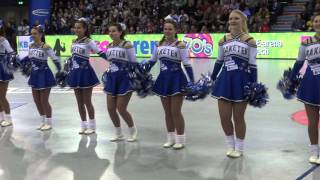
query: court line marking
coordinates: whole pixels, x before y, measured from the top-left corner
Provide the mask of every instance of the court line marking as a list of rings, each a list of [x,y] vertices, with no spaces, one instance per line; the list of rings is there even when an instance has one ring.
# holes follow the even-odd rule
[[[314,165],[305,172],[297,178],[295,179],[297,180],[301,180],[307,176],[311,173],[320,166],[318,165]]]

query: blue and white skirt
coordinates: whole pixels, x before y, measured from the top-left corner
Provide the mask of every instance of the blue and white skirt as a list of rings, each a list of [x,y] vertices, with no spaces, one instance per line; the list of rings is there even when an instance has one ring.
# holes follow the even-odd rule
[[[246,101],[244,94],[244,89],[245,85],[249,82],[251,82],[250,78],[250,74],[242,70],[239,70],[227,71],[225,67],[224,67],[222,71],[215,82],[215,83],[212,88],[212,97],[216,98],[217,99],[223,99],[228,101],[237,102],[241,102]]]
[[[35,89],[44,89],[53,87],[57,85],[56,81],[52,72],[48,66],[47,67],[43,67],[39,69],[36,70],[32,69],[30,77],[28,82],[29,86],[30,86]]]
[[[311,66],[308,66],[301,82],[297,92],[297,96],[298,100],[306,104],[312,105],[315,106],[320,106],[320,74],[314,74],[310,67]]]
[[[170,71],[171,70],[160,71],[160,73],[156,80],[154,85],[153,87],[153,91],[155,94],[163,97],[172,96],[183,93],[183,89],[187,86],[188,82],[186,76],[182,70],[183,69],[178,69],[180,70]]]
[[[73,63],[72,69],[69,74],[67,78],[67,84],[72,88],[88,88],[93,87],[99,84],[100,84],[97,76],[88,59],[76,58],[74,58]]]
[[[106,81],[104,87],[104,91],[108,94],[112,96],[121,96],[133,91],[132,86],[131,88],[129,74],[127,70],[122,70],[124,71],[109,72],[108,71],[105,79]]]

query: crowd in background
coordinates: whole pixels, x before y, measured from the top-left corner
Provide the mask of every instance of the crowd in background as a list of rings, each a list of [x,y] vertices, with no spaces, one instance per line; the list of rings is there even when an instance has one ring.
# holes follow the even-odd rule
[[[130,34],[136,34],[161,33],[163,29],[163,23],[165,19],[173,19],[178,23],[179,27],[178,29],[179,33],[202,33],[227,32],[227,23],[229,14],[233,9],[238,9],[247,15],[248,19],[249,32],[270,32],[272,24],[276,22],[277,17],[281,14],[283,8],[281,1],[275,0],[264,0],[260,1],[248,0],[138,0],[134,1],[130,0],[70,0],[66,1],[62,0],[53,0],[51,8],[51,18],[47,20],[44,25],[46,34],[72,34],[72,28],[75,21],[83,16],[89,20],[92,34],[108,34],[108,25],[115,22],[124,23],[127,27],[126,31]],[[305,13],[298,14],[292,24],[292,31],[312,31],[311,20],[313,12],[320,11],[320,0],[314,0],[307,4]],[[19,23],[13,22],[6,22],[5,24],[8,38],[14,40],[15,35],[29,35],[31,27],[39,24],[39,22],[30,25],[27,20],[23,20]]]

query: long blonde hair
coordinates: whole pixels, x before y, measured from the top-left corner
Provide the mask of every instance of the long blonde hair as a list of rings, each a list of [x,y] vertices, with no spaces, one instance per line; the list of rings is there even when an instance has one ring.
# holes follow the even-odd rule
[[[247,33],[249,32],[247,22],[247,17],[242,11],[238,10],[232,10],[230,14],[232,13],[236,13],[236,14],[240,15],[240,16],[242,20],[242,25],[243,23],[242,30],[243,32]]]

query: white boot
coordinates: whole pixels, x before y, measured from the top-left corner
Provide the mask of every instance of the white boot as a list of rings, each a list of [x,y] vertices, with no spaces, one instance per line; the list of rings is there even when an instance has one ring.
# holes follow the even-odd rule
[[[315,145],[310,145],[310,150],[311,156],[309,158],[309,163],[314,164],[320,164],[319,155],[319,148],[318,144],[313,144]]]
[[[115,136],[110,139],[111,142],[115,142],[124,140],[124,136],[123,136],[121,127],[116,127],[115,129],[116,133],[115,131]]]
[[[235,150],[232,152],[231,153],[228,157],[234,158],[238,158],[242,156],[243,154],[244,144],[244,140],[242,139],[236,138],[235,145]]]
[[[84,133],[85,135],[89,135],[95,133],[96,127],[96,123],[95,119],[90,119],[88,123],[88,127],[85,131]]]
[[[12,126],[12,118],[10,114],[5,114],[4,117],[5,120],[1,122],[0,126],[1,125],[3,127]]]
[[[87,121],[81,121],[81,125],[79,133],[81,135],[83,135],[87,129],[88,123],[87,125]]]
[[[45,124],[45,115],[41,115],[40,118],[41,119],[41,123],[39,127],[38,126],[37,130],[41,130],[41,129]]]
[[[235,149],[235,142],[234,135],[228,135],[230,136],[226,136],[226,141],[228,148],[226,152],[226,155],[229,156],[230,156]]]
[[[137,141],[137,136],[138,132],[136,127],[134,126],[130,128],[129,129],[129,133],[130,137],[126,140],[129,142],[133,142]]]
[[[181,135],[177,135],[176,133],[175,140],[175,144],[173,145],[173,149],[177,150],[182,149],[185,147],[185,134]]]
[[[39,129],[42,131],[47,131],[52,129],[52,118],[45,118],[45,122],[44,125]]]
[[[164,149],[165,148],[169,148],[172,147],[175,143],[175,132],[168,132],[167,135],[167,142],[163,144]]]

